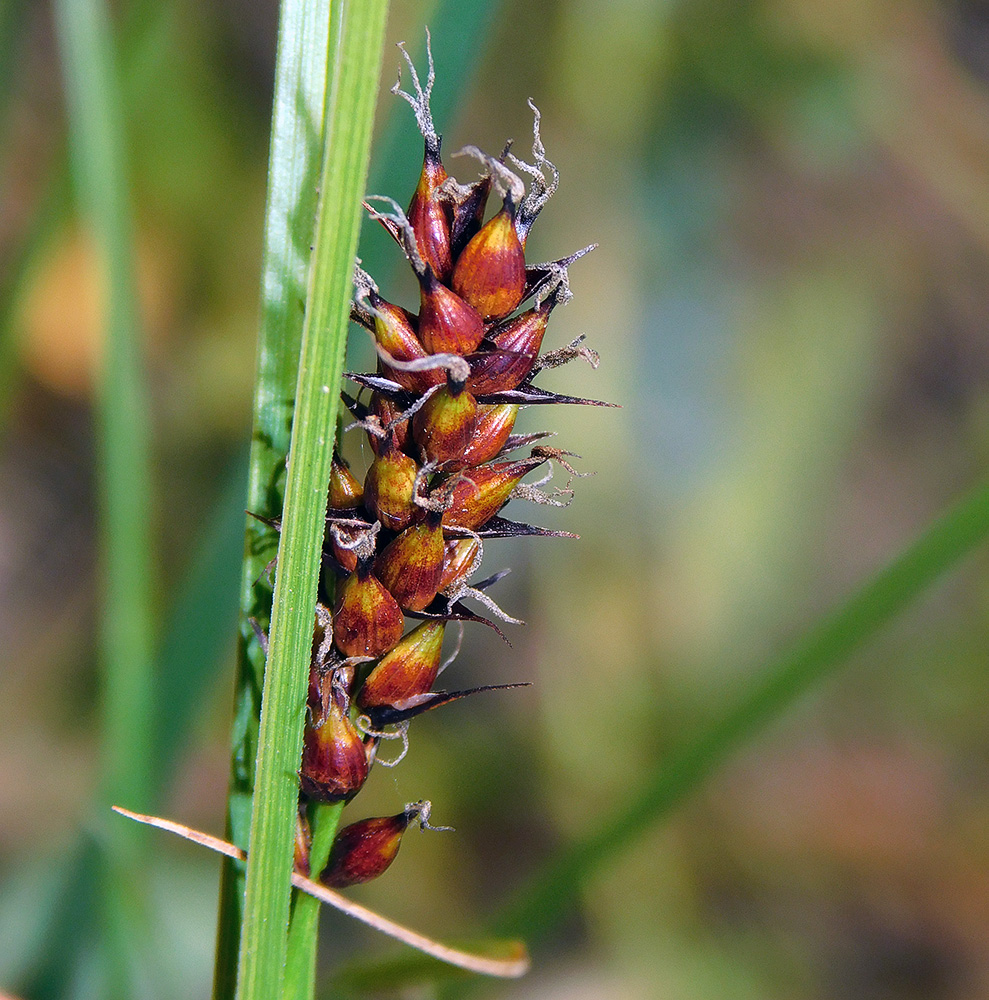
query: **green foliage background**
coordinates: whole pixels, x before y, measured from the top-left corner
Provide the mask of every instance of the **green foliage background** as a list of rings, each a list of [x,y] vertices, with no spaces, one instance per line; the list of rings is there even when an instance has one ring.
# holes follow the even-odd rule
[[[572,365],[544,377],[550,387],[620,402],[624,409],[529,412],[528,428],[553,428],[590,470],[568,511],[534,511],[534,520],[579,531],[582,540],[490,545],[488,566],[514,568],[496,596],[529,624],[512,632],[513,649],[475,634],[455,668],[458,684],[534,680],[533,688],[453,707],[416,723],[410,757],[394,772],[378,769],[345,817],[390,813],[423,796],[456,835],[410,835],[392,871],[354,896],[429,933],[459,938],[525,924],[535,941],[536,972],[500,995],[709,998],[979,996],[989,989],[982,948],[989,929],[985,553],[911,602],[873,642],[854,615],[836,620],[826,684],[755,710],[768,667],[788,664],[818,623],[984,476],[989,437],[986,262],[989,251],[989,40],[975,4],[713,0],[458,4],[393,3],[388,32],[418,48],[427,23],[437,44],[437,120],[449,154],[468,142],[498,150],[509,135],[526,152],[530,95],[543,111],[543,139],[564,180],[530,239],[530,257],[549,260],[596,240],[601,247],[572,270],[575,301],[553,318],[551,348],[585,332],[603,359],[597,372]],[[99,270],[69,194],[61,53],[46,6],[14,1],[0,11],[0,636],[0,988],[26,998],[107,996],[109,983],[129,982],[125,996],[205,996],[211,974],[218,863],[161,835],[146,835],[134,924],[109,921],[94,889],[106,854],[129,850],[106,811],[98,748],[108,738],[94,651],[101,626],[94,526],[100,507],[94,434]],[[275,4],[128,1],[114,7],[120,120],[149,397],[155,677],[142,803],[206,830],[223,829],[242,523],[276,18]],[[372,967],[394,947],[332,915],[324,917],[320,991],[373,996],[390,970]],[[407,108],[381,88],[371,186],[406,202],[422,155]],[[965,512],[913,563],[918,588],[985,533],[986,501],[977,492]],[[411,289],[385,236],[366,226],[360,251],[387,295],[411,305]],[[689,759],[701,736],[710,752],[661,817],[627,810]],[[607,840],[569,901],[533,888],[595,838]],[[737,744],[704,736],[742,704]],[[387,50],[383,84],[392,83],[398,54]],[[369,360],[358,340],[351,363]]]

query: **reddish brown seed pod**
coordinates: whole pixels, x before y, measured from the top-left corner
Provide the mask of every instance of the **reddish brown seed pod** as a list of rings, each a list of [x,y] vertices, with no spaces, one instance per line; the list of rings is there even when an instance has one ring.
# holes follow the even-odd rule
[[[479,407],[475,433],[462,455],[463,466],[478,466],[493,459],[500,453],[512,431],[519,411],[519,406],[514,404],[490,404]]]
[[[419,252],[424,262],[429,265],[440,281],[447,282],[452,270],[451,245],[451,215],[449,203],[440,195],[439,190],[448,177],[440,157],[440,136],[432,136],[426,139],[423,166],[417,186],[407,211],[407,216],[413,232]]]
[[[311,846],[311,833],[309,823],[301,812],[296,816],[296,829],[294,841],[294,859],[293,864],[294,870],[308,877],[310,873],[310,867],[309,858]]]
[[[468,354],[477,348],[484,336],[484,326],[480,314],[462,298],[443,284],[436,277],[428,266],[420,279],[419,339],[430,354],[441,353]]]
[[[447,540],[444,544],[444,560],[438,588],[439,592],[446,593],[469,574],[476,558],[479,545],[478,541],[472,538],[455,538]]]
[[[438,591],[443,566],[444,546],[440,515],[431,512],[424,523],[408,527],[384,548],[375,561],[374,568],[376,576],[403,609],[411,611],[421,611],[429,605]]]
[[[376,665],[367,678],[357,697],[357,703],[362,710],[395,703],[429,691],[436,678],[439,668],[445,623],[441,621],[426,621],[410,632]]]
[[[369,769],[367,748],[361,735],[347,715],[345,701],[339,692],[333,691],[329,693],[325,717],[307,720],[304,735],[300,780],[301,789],[307,796],[323,801],[337,801],[350,798],[359,791],[367,777]],[[323,677],[322,685],[332,685],[332,671]]]
[[[475,234],[459,256],[454,267],[451,283],[454,291],[484,318],[499,318],[511,312],[521,302],[525,288],[525,263],[524,252],[514,226],[514,205],[507,198],[504,207]]]
[[[390,650],[401,637],[404,624],[401,608],[391,594],[372,573],[369,564],[358,565],[358,569],[339,584],[333,615],[333,642],[344,656],[378,657]]]
[[[415,483],[418,467],[413,459],[399,450],[395,445],[393,435],[380,440],[378,454],[368,469],[364,485],[364,504],[367,510],[388,529],[400,531],[411,523],[416,513],[414,499]]]
[[[329,508],[333,510],[352,510],[360,507],[363,497],[363,488],[360,482],[350,473],[349,469],[335,453],[332,460],[329,490]]]
[[[413,326],[413,319],[407,311],[382,299],[372,288],[367,294],[369,303],[373,311],[376,343],[396,361],[409,362],[425,358],[428,354],[419,339]],[[383,364],[382,368],[385,375],[406,389],[415,392],[423,392],[434,385],[441,384],[445,379],[445,373],[439,369],[429,369],[421,371],[406,371]]]
[[[478,407],[475,396],[461,387],[444,386],[435,392],[416,413],[412,419],[412,436],[428,461],[439,464],[460,459],[469,445],[476,431],[478,416]]]
[[[408,809],[395,816],[370,818],[353,823],[339,831],[333,844],[328,863],[318,880],[329,887],[340,888],[369,881],[381,875],[390,866],[398,851],[402,836],[410,823],[417,813]]]
[[[496,350],[474,354],[467,359],[472,370],[466,384],[468,389],[476,395],[507,391],[516,388],[531,371],[538,356],[552,307],[552,302],[545,302],[489,332],[488,337],[496,346]]]
[[[544,462],[545,458],[538,457],[469,468],[455,474],[450,497],[450,507],[443,513],[443,527],[476,530],[497,513],[509,498],[512,491],[526,473]]]

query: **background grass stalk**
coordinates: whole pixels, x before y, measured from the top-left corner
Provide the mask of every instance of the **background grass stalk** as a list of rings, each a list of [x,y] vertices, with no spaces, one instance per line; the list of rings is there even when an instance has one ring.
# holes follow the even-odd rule
[[[75,190],[102,276],[105,339],[97,400],[100,520],[99,537],[102,579],[100,638],[102,669],[101,716],[102,747],[101,784],[103,804],[118,802],[144,809],[150,798],[149,752],[153,727],[153,578],[148,412],[144,382],[125,151],[120,112],[121,105],[108,13],[101,0],[58,0],[55,10],[69,120],[70,149]],[[105,888],[107,940],[112,941],[112,992],[130,996],[126,967],[133,962],[135,931],[131,897],[138,844],[133,832],[113,823],[106,842]]]
[[[847,602],[812,628],[786,655],[757,675],[735,704],[696,738],[668,755],[623,809],[618,808],[598,831],[561,852],[518,898],[497,923],[498,931],[535,938],[557,923],[585,880],[695,791],[720,766],[733,757],[743,745],[781,716],[800,698],[834,672],[943,575],[989,539],[989,482],[985,482],[942,515],[918,538],[855,593]]]
[[[326,499],[351,296],[353,264],[357,245],[387,7],[384,0],[339,3],[334,13],[338,24],[329,50],[323,160],[313,254],[311,262],[270,634],[270,646],[265,672],[239,957],[237,996],[244,1000],[268,1000],[281,994],[285,963],[299,760]]]

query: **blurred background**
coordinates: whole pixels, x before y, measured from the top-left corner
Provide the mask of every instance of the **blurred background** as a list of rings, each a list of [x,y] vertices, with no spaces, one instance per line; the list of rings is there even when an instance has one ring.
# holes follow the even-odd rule
[[[511,629],[512,648],[474,630],[456,666],[457,685],[532,680],[532,688],[474,699],[417,721],[410,756],[396,771],[377,769],[344,818],[389,814],[424,796],[456,834],[410,834],[389,874],[352,895],[426,932],[449,938],[477,934],[555,851],[606,821],[681,746],[730,706],[760,671],[980,477],[989,453],[989,5],[967,0],[641,0],[469,3],[471,31],[453,38],[433,4],[394,0],[388,36],[420,48],[424,24],[435,28],[438,95],[457,79],[449,116],[438,120],[448,154],[469,143],[497,152],[510,136],[524,157],[531,139],[530,96],[543,111],[542,138],[563,179],[527,244],[529,260],[555,259],[594,241],[601,246],[571,269],[574,302],[553,315],[546,346],[559,348],[583,332],[602,358],[596,372],[578,362],[543,376],[546,387],[621,403],[622,409],[533,408],[520,427],[555,430],[587,471],[568,510],[512,508],[515,516],[578,532],[582,539],[490,543],[484,568],[513,567],[494,596],[528,626]],[[759,736],[677,810],[599,866],[520,984],[493,987],[504,998],[933,998],[989,998],[989,591],[984,554],[952,575]],[[0,17],[0,986],[28,999],[95,996],[98,927],[87,872],[111,819],[93,806],[99,777],[94,399],[101,345],[101,291],[91,249],[71,202],[59,53],[47,4],[12,0]],[[233,660],[277,3],[122,0],[114,6],[153,437],[159,727],[154,802],[160,812],[214,833],[223,829],[233,682]],[[143,980],[146,996],[208,996],[219,863],[163,834],[149,834],[145,886],[158,955]],[[321,966],[327,997],[343,962],[394,951],[386,941],[327,912]],[[407,106],[389,95],[399,53],[387,50],[378,119],[405,118],[393,197],[408,202],[422,158]],[[387,297],[413,306],[412,287],[385,235],[367,226],[361,251]],[[446,161],[463,181],[476,176],[470,161]],[[367,346],[357,341],[352,364],[368,364]]]

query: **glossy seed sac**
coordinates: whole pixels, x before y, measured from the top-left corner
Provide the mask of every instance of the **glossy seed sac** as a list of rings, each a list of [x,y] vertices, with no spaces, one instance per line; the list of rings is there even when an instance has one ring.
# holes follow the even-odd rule
[[[474,437],[478,419],[478,406],[474,396],[462,388],[458,391],[446,385],[435,392],[412,418],[412,435],[427,461],[439,464],[460,459]]]
[[[328,863],[321,874],[319,881],[328,887],[341,888],[369,881],[378,877],[390,866],[398,852],[402,836],[415,815],[408,810],[394,816],[365,819],[352,824],[339,831],[333,844]]]
[[[300,776],[301,788],[306,795],[320,801],[336,801],[348,799],[359,791],[368,775],[369,767],[367,748],[361,735],[350,720],[339,696],[335,692],[330,695],[326,716],[322,720],[308,721],[305,728]],[[325,683],[333,683],[328,678]]]
[[[477,232],[457,259],[452,276],[452,287],[456,293],[486,319],[497,319],[510,313],[522,300],[526,281],[524,252],[515,229],[514,220],[514,209],[510,201],[506,201],[505,207]]]
[[[369,565],[358,566],[357,570],[339,584],[333,615],[333,640],[336,647],[344,656],[377,657],[390,650],[401,637],[404,624],[402,610],[395,599],[373,574]]]
[[[430,354],[441,353],[468,354],[477,348],[484,336],[484,326],[480,314],[461,297],[441,283],[433,274],[429,267],[420,279],[419,339]]]
[[[436,136],[426,141],[423,165],[418,184],[408,208],[407,217],[412,228],[420,255],[440,281],[448,281],[452,270],[451,247],[451,213],[449,203],[441,197],[439,190],[448,177],[440,156],[440,138]]]
[[[357,705],[364,711],[380,706],[392,704],[429,691],[437,676],[445,627],[445,622],[426,621],[413,630],[399,642],[393,650],[384,656],[367,677],[357,697]]]
[[[424,523],[407,528],[385,547],[375,561],[374,570],[377,577],[402,608],[409,611],[421,611],[429,605],[438,592],[443,567],[444,543],[440,515],[431,513]]]

